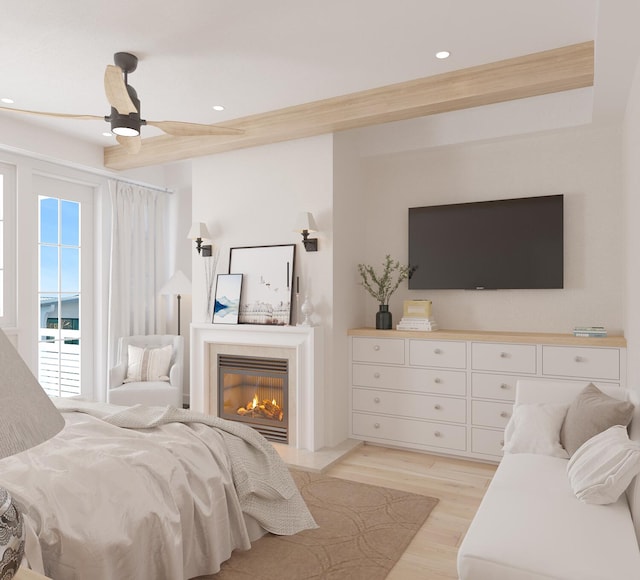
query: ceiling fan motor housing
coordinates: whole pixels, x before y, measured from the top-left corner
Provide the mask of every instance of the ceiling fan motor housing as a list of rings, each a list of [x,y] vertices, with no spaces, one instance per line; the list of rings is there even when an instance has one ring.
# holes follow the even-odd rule
[[[112,132],[117,135],[130,137],[139,135],[141,125],[145,124],[140,115],[140,101],[135,90],[132,86],[127,84],[126,87],[129,95],[137,110],[137,113],[121,114],[113,107],[111,107],[111,114],[109,118]]]

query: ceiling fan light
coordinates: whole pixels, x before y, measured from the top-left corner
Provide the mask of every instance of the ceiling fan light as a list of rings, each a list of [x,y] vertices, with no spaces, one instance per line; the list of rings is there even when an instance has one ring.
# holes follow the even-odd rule
[[[128,127],[113,127],[111,132],[117,135],[127,137],[132,137],[140,135],[140,131],[134,128]]]

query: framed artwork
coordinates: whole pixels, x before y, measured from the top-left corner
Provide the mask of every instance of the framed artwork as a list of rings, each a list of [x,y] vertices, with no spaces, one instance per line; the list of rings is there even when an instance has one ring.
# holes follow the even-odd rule
[[[243,278],[243,274],[217,274],[216,287],[213,311],[213,323],[230,324],[237,324],[239,317],[239,311]]]
[[[290,325],[293,290],[293,280],[295,249],[295,244],[265,246],[230,248],[229,274],[243,274],[243,286],[239,312],[239,324]]]

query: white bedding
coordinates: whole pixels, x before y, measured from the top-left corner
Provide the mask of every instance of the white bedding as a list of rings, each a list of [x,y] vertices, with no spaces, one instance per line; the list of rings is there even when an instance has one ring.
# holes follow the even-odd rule
[[[234,424],[226,430],[226,421],[215,427],[204,424],[221,420],[170,408],[125,408],[102,404],[91,404],[59,400],[58,405],[65,416],[66,426],[55,438],[31,450],[0,461],[0,484],[10,490],[38,537],[45,573],[57,580],[179,580],[216,572],[234,549],[249,549],[250,542],[266,530],[287,535],[316,526],[284,465],[271,446],[247,426]],[[39,561],[31,543],[26,554],[31,562]],[[118,424],[142,427],[122,429]]]

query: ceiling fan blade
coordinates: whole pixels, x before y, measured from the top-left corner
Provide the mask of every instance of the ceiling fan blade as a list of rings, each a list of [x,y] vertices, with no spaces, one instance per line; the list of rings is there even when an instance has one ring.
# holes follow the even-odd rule
[[[107,65],[104,77],[104,84],[106,96],[109,103],[113,107],[122,115],[127,115],[131,113],[137,113],[138,111],[130,97],[123,77],[122,69],[114,65]]]
[[[134,154],[138,153],[140,151],[142,142],[140,136],[130,137],[116,135],[116,141],[126,149],[127,153]]]
[[[147,119],[146,124],[160,129],[164,132],[174,136],[191,136],[214,135],[237,135],[244,134],[243,130],[227,127],[211,125],[172,121],[148,121]]]
[[[40,116],[44,116],[58,118],[62,118],[82,120],[98,120],[103,121],[105,120],[104,116],[73,114],[57,113],[37,111],[27,110],[0,106],[0,110]]]

